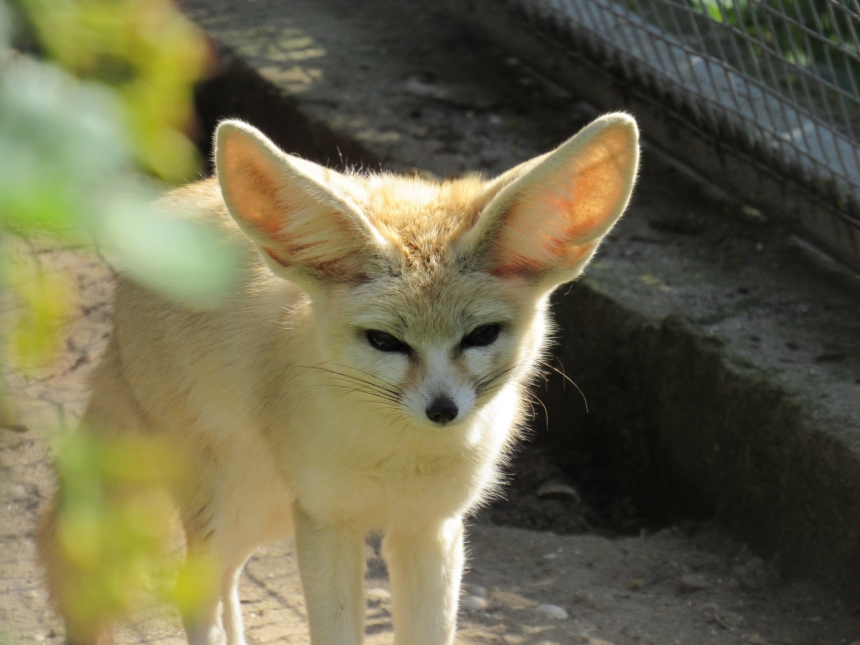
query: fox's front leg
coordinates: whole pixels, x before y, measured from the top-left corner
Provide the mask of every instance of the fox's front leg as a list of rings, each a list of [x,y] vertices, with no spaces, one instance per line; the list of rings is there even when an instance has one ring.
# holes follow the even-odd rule
[[[382,550],[388,567],[392,591],[393,616],[395,632],[395,645],[450,645],[454,641],[460,583],[464,562],[462,517],[454,517],[422,528],[405,526],[392,527],[387,532]]]
[[[363,584],[365,562],[364,551],[364,534],[353,527],[320,523],[305,512],[296,502],[293,509],[296,547],[300,573],[307,609],[312,645],[360,645],[363,639],[365,608]]]

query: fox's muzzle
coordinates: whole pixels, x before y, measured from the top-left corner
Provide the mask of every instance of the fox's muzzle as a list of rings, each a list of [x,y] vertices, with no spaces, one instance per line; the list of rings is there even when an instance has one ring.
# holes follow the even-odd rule
[[[440,396],[435,398],[431,404],[426,409],[426,414],[429,419],[435,423],[442,425],[451,421],[457,417],[459,410],[455,402],[449,398],[444,396]]]

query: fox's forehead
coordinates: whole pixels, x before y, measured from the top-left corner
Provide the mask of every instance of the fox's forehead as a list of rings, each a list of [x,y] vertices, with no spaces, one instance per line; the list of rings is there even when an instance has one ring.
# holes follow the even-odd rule
[[[458,235],[472,226],[489,199],[484,182],[478,175],[447,181],[429,181],[416,177],[400,177],[388,175],[378,175],[365,178],[364,183],[365,193],[362,206],[368,219],[391,244],[394,252],[400,255],[406,266],[413,266],[428,263],[436,264],[444,257],[451,243]]]
[[[365,195],[364,204],[374,224],[399,230],[413,222],[416,214],[425,214],[428,218],[437,215],[445,219],[445,214],[472,212],[478,211],[486,204],[486,199],[482,199],[486,182],[478,175],[470,175],[462,178],[440,181],[426,180],[419,177],[407,177],[383,174],[369,176],[364,178]]]
[[[440,182],[426,181],[419,178],[379,175],[363,178],[365,191],[360,203],[365,215],[389,243],[388,256],[393,265],[363,284],[351,286],[350,297],[343,299],[347,317],[353,325],[370,329],[381,329],[412,342],[447,341],[480,324],[509,322],[517,318],[524,306],[525,290],[516,288],[513,281],[460,267],[451,253],[453,241],[473,225],[490,198],[484,181],[478,176]]]

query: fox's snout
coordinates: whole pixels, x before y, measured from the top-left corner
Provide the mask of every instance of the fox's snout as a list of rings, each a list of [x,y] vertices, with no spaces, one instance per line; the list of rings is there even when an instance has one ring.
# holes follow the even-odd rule
[[[444,396],[438,396],[427,406],[426,411],[427,418],[433,422],[440,425],[444,425],[456,419],[459,412],[459,409],[455,402],[448,397]]]
[[[466,421],[474,410],[477,400],[474,384],[477,375],[467,373],[452,361],[443,365],[436,362],[432,369],[405,385],[401,403],[405,414],[415,422],[426,427],[429,422],[434,427],[454,425]]]

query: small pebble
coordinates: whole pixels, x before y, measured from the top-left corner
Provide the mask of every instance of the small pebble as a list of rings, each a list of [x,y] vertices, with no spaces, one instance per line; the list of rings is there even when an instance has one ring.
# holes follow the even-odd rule
[[[368,603],[372,606],[377,606],[383,602],[390,600],[391,596],[390,592],[383,588],[372,588],[367,591],[366,596]]]
[[[767,641],[764,638],[757,634],[752,634],[747,638],[747,642],[753,645],[767,645]]]
[[[773,575],[764,561],[761,558],[755,557],[745,563],[734,568],[733,575],[741,588],[750,591],[754,591],[764,588],[773,577]]]
[[[568,618],[568,613],[560,606],[548,604],[537,606],[536,611],[548,617],[560,620]]]
[[[488,592],[486,588],[480,585],[474,584],[466,584],[465,589],[469,595],[477,596],[483,598],[488,598]]]
[[[28,496],[28,492],[25,486],[21,484],[13,484],[8,486],[6,490],[6,495],[9,499],[14,500],[25,500]]]
[[[716,623],[725,629],[733,629],[738,627],[744,622],[744,618],[739,614],[729,611],[720,608],[718,604],[714,603],[706,603],[703,608],[711,611],[711,616],[710,620]]]
[[[472,612],[484,611],[488,608],[489,604],[485,598],[475,595],[467,595],[460,600],[460,608],[465,611]]]
[[[678,579],[678,590],[683,593],[691,593],[708,589],[711,585],[707,581],[704,576],[697,574],[688,574]]]
[[[566,497],[580,502],[580,495],[573,487],[563,482],[552,480],[541,485],[538,489],[536,493],[538,497]]]
[[[766,216],[758,209],[747,205],[742,205],[742,211],[746,216],[759,221],[763,222],[767,220]]]

